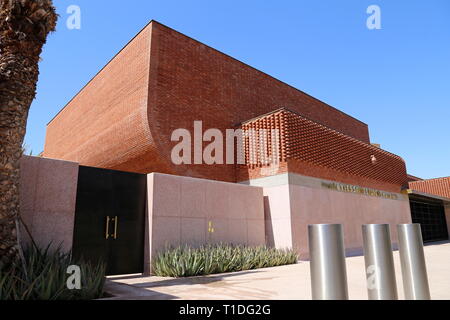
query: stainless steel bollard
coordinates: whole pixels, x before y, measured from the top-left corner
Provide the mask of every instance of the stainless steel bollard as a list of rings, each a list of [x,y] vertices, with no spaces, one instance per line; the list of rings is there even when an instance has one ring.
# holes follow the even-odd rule
[[[405,297],[408,300],[427,300],[431,299],[426,268],[420,224],[399,224],[397,227],[398,233],[399,247]]]
[[[364,224],[362,228],[364,248],[364,253],[367,281],[368,296],[369,300],[397,300],[398,298],[393,255],[390,234],[389,224]]]
[[[348,300],[347,276],[346,271],[344,242],[343,235],[343,228],[341,224],[317,224],[308,226],[311,280],[312,296],[312,300]]]

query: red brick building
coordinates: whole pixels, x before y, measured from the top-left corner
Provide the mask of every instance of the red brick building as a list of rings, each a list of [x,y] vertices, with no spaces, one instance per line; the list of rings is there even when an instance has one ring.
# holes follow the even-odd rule
[[[236,127],[248,120],[284,107],[287,111],[272,116],[286,118],[280,125],[289,127],[281,143],[291,146],[290,152],[282,155],[282,165],[285,171],[288,160],[293,171],[319,177],[400,192],[401,187],[406,181],[406,169],[402,159],[371,145],[367,125],[311,96],[245,64],[156,22],[152,21],[89,82],[63,109],[48,125],[44,153],[45,157],[75,161],[84,165],[143,173],[160,172],[233,182],[248,180],[255,177],[255,170],[236,170],[235,165],[174,165],[170,159],[171,150],[175,144],[170,141],[171,133],[178,128],[185,128],[191,131],[194,120],[202,120],[204,128],[216,128],[223,130]],[[298,144],[290,137],[299,136],[310,138],[302,144]],[[371,155],[376,155],[377,165],[371,162]],[[252,123],[266,122],[265,117]]]
[[[295,247],[301,252],[306,252],[306,226],[310,223],[343,223],[347,234],[346,243],[348,250],[359,250],[361,246],[361,223],[390,223],[394,242],[396,242],[395,224],[412,222],[406,187],[410,179],[407,175],[405,163],[400,157],[371,144],[366,124],[293,87],[153,20],[113,58],[48,124],[43,157],[73,161],[86,166],[149,174],[154,172],[229,182],[236,182],[264,188],[265,242],[276,247]],[[226,129],[240,129],[280,133],[275,145],[277,151],[275,163],[251,162],[252,146],[260,142],[245,136],[243,143],[244,164],[175,164],[171,157],[172,148],[178,143],[170,140],[175,129],[185,128],[194,135],[194,121],[202,121],[203,129],[216,128],[225,134]],[[258,148],[256,158],[274,153],[274,145],[267,144]]]

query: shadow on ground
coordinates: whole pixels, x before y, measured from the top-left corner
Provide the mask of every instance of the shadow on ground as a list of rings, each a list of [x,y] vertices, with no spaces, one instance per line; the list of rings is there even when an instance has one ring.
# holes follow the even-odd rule
[[[140,275],[127,275],[110,277],[105,284],[105,292],[113,296],[113,297],[101,299],[104,300],[115,300],[122,299],[143,300],[141,299],[163,300],[178,299],[179,297],[150,290],[148,288],[177,286],[184,285],[206,285],[222,281],[229,278],[250,274],[255,274],[262,271],[256,270],[248,270],[239,272],[213,275],[188,277],[172,278],[168,278],[160,280],[143,282],[139,282],[139,279],[145,280],[149,278],[148,276]],[[128,280],[132,279],[137,281],[133,285],[115,281]]]

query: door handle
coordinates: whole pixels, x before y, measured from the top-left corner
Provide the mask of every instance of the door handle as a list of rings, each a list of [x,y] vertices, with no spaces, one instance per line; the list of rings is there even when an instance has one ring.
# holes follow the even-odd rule
[[[118,220],[118,216],[115,216],[114,221],[114,226],[115,224],[114,231],[114,239],[117,239],[117,234]]]
[[[106,228],[105,239],[109,239],[109,228],[110,218],[108,215],[106,218]]]

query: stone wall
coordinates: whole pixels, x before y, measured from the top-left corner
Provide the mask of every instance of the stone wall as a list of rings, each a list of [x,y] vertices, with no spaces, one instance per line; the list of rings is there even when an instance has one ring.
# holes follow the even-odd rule
[[[265,245],[263,194],[262,188],[254,187],[231,183],[162,174],[153,173],[148,175],[148,213],[145,256],[146,272],[150,271],[151,257],[169,246],[188,245],[197,246],[208,243],[229,243],[247,245]]]
[[[344,228],[344,240],[348,255],[362,254],[362,224],[371,224],[386,223],[390,224],[392,242],[394,249],[397,245],[397,239],[396,224],[411,223],[411,216],[408,195],[399,193],[388,193],[397,199],[392,199],[355,193],[330,190],[321,184],[332,182],[291,173],[252,180],[248,184],[264,187],[265,203],[266,226],[268,242],[278,248],[294,248],[303,260],[308,258],[308,224],[334,223],[343,224]]]
[[[34,240],[39,247],[45,247],[52,242],[54,248],[61,244],[63,250],[70,251],[72,246],[76,196],[79,164],[73,162],[63,161],[36,157],[24,156],[21,160],[21,167],[20,190],[21,199],[20,203],[21,217],[31,233]],[[21,238],[25,243],[30,244],[30,238],[24,226],[21,225],[20,232]]]
[[[361,253],[362,243],[361,228],[362,224],[377,223],[389,223],[391,227],[392,241],[395,247],[397,242],[396,225],[400,223],[411,223],[411,217],[408,196],[401,193],[390,193],[395,199],[335,190],[324,187],[325,180],[290,173],[252,180],[247,185],[155,173],[147,175],[148,187],[145,251],[145,271],[150,272],[151,257],[167,247],[185,244],[196,246],[208,243],[230,243],[248,245],[261,245],[266,244],[279,248],[295,248],[303,258],[308,258],[307,224],[326,223],[342,223],[344,227],[345,244],[349,254]],[[34,157],[24,157],[21,161],[21,215],[38,245],[47,246],[51,240],[55,246],[61,244],[64,250],[70,250],[72,244],[78,174],[78,163]],[[20,228],[21,238],[26,242],[30,241],[24,228]],[[450,227],[450,207],[446,206],[447,223]]]

